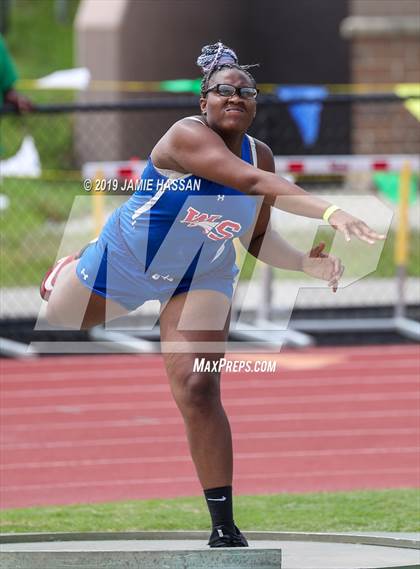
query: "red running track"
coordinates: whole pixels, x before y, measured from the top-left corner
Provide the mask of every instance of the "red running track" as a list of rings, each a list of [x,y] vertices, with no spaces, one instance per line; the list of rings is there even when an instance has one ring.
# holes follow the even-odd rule
[[[56,504],[89,503],[128,499],[165,498],[201,494],[186,443],[182,421],[170,394],[161,358],[156,356],[124,356],[47,357],[29,361],[2,360],[1,477],[1,508]],[[235,450],[235,493],[249,494],[417,487],[420,479],[419,456],[419,394],[420,362],[418,345],[324,348],[285,352],[265,358],[277,361],[277,373],[226,373],[223,377],[223,398],[232,424]]]

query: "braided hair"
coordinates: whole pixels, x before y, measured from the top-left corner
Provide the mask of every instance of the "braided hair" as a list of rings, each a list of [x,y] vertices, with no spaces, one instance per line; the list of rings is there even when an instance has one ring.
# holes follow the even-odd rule
[[[256,83],[255,79],[248,70],[250,68],[258,65],[239,65],[236,53],[230,48],[226,46],[219,40],[217,43],[204,46],[202,49],[201,54],[198,58],[196,64],[202,69],[203,77],[201,84],[201,96],[205,96],[205,93],[208,87],[211,76],[216,72],[225,68],[230,68],[237,69],[245,73],[256,87]]]

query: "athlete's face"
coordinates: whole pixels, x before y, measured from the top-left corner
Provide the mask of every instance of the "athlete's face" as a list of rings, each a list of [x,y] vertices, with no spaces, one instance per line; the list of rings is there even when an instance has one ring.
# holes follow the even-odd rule
[[[241,97],[238,92],[228,97],[218,93],[215,89],[207,93],[206,97],[200,99],[201,112],[205,115],[209,126],[217,131],[226,132],[234,132],[243,133],[249,128],[256,114],[256,99]],[[224,84],[231,85],[238,88],[243,87],[254,87],[252,80],[243,72],[237,69],[222,69],[212,75],[208,87],[209,90],[219,84]]]

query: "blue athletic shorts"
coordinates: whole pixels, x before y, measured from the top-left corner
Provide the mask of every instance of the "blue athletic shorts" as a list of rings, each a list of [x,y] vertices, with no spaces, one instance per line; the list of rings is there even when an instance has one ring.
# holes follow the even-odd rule
[[[232,299],[234,281],[239,271],[235,264],[234,249],[227,257],[226,262],[207,273],[192,277],[187,275],[180,279],[167,274],[163,266],[159,272],[147,272],[128,247],[121,234],[119,224],[119,210],[116,210],[107,222],[98,239],[87,247],[80,258],[76,268],[77,276],[82,284],[102,297],[109,298],[131,311],[137,308],[149,300],[158,300],[163,303],[173,296],[191,290],[207,289],[220,292]]]

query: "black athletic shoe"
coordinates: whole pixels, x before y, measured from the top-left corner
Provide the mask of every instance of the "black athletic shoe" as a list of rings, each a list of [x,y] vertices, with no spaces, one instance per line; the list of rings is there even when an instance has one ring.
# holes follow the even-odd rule
[[[247,541],[238,528],[234,525],[234,529],[223,526],[216,526],[213,530],[209,539],[208,545],[212,548],[229,547],[248,547],[248,543]]]

